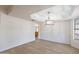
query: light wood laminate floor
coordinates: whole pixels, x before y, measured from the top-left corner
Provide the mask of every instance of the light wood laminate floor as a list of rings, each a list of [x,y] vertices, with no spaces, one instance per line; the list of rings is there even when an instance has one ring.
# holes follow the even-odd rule
[[[44,40],[35,40],[35,41],[21,45],[11,49],[7,50],[3,52],[0,53],[5,54],[79,54],[79,49],[74,48],[69,45],[62,44],[54,42],[52,42]]]

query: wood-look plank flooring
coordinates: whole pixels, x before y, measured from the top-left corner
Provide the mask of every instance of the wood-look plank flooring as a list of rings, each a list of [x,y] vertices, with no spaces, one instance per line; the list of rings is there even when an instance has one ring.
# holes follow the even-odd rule
[[[74,48],[69,45],[62,44],[54,42],[52,42],[44,40],[35,40],[35,41],[21,45],[17,47],[7,50],[3,52],[0,53],[3,54],[79,54],[79,49]]]

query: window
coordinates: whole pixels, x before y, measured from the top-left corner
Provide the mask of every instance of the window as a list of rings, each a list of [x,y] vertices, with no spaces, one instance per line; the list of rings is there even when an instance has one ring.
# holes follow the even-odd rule
[[[35,31],[38,32],[38,24],[35,24]]]
[[[75,18],[74,21],[74,39],[78,39],[79,41],[79,18]]]

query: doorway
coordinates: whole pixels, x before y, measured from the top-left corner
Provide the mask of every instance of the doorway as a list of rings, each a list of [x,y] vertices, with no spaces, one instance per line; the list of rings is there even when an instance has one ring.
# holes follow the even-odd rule
[[[35,39],[37,40],[39,35],[39,31],[38,28],[39,30],[38,25],[36,22],[35,27]]]

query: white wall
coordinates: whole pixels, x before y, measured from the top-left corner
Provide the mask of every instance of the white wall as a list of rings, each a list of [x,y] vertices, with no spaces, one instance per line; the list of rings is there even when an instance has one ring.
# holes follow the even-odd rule
[[[1,15],[0,18],[0,51],[6,50],[7,49],[12,48],[19,45],[30,42],[35,40],[35,35],[34,37],[35,30],[34,23],[31,22],[26,20],[13,17],[5,15],[6,14],[0,14]]]
[[[64,21],[65,20],[61,20],[59,21],[55,21],[54,25],[43,25],[40,36],[41,39],[47,40],[51,41],[56,42],[67,44],[71,43],[70,42],[70,20]]]

